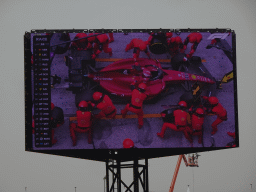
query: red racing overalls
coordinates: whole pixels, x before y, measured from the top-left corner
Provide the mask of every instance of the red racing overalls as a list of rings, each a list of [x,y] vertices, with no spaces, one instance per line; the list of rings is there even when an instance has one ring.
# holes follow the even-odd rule
[[[94,46],[94,53],[93,58],[94,60],[96,56],[102,52],[103,49],[105,53],[109,53],[109,56],[112,56],[112,49],[108,47],[109,45],[109,39],[107,35],[105,34],[100,35],[96,36]]]
[[[191,124],[192,130],[191,135],[197,135],[198,137],[198,143],[201,144],[202,142],[202,136],[203,136],[202,132],[202,128],[204,121],[204,117],[200,117],[195,114],[192,114],[191,121],[192,126]]]
[[[236,135],[235,137],[235,132],[227,132],[227,134],[235,139]]]
[[[92,127],[91,129],[92,121],[92,116],[91,112],[87,111],[82,111],[78,110],[76,113],[77,119],[77,124],[73,123],[70,124],[70,132],[71,138],[73,142],[73,146],[75,146],[77,141],[76,137],[75,132],[83,133],[87,133],[88,131],[88,143],[91,144],[92,142]]]
[[[87,50],[88,42],[88,40],[86,39],[82,39],[78,41],[73,41],[71,45],[71,46],[76,48],[78,50]],[[78,33],[75,37],[74,39],[77,39],[86,37],[88,36],[84,33]]]
[[[178,35],[177,37],[173,37],[171,38],[167,41],[171,56],[173,57],[174,56],[180,52],[180,48],[181,49],[183,48],[183,44],[181,39]]]
[[[225,108],[219,103],[218,102],[217,106],[213,107],[211,111],[216,115],[217,115],[217,119],[213,122],[211,126],[212,126],[213,132],[212,130],[212,135],[213,135],[217,132],[218,128],[217,130],[217,125],[218,125],[224,121],[228,120],[227,119],[227,112]]]
[[[143,102],[147,97],[148,96],[144,93],[143,93],[136,89],[135,88],[132,92],[132,94],[131,103],[126,105],[126,106],[121,112],[121,113],[124,119],[128,111],[130,111],[137,114],[138,116],[138,124],[140,129],[143,125],[143,110],[142,108]]]
[[[164,134],[167,128],[169,128],[175,131],[183,131],[184,134],[187,140],[188,139],[191,143],[192,141],[191,135],[190,135],[188,130],[190,129],[188,125],[189,115],[187,112],[180,109],[178,109],[173,112],[174,119],[174,123],[167,123],[167,122],[163,124],[162,129],[160,133],[157,133],[157,135],[163,138],[164,136]]]
[[[114,40],[113,33],[108,33],[109,35],[109,43],[113,42]]]
[[[236,132],[227,132],[227,134],[235,139],[236,138],[235,133]],[[228,145],[225,147],[236,147],[236,143],[232,143],[234,144],[232,146]]]
[[[194,53],[196,50],[198,45],[201,41],[202,39],[202,35],[200,33],[196,32],[189,34],[187,38],[185,39],[183,49],[182,48],[181,53],[184,53],[185,49],[186,51],[187,45],[188,43],[192,43],[193,45],[191,47],[191,52],[190,50],[189,54],[186,55],[187,58],[191,58]]]
[[[140,51],[144,51],[150,59],[150,53],[148,51],[147,47],[148,43],[147,41],[143,41],[143,40],[135,38],[134,40],[133,38],[129,44],[128,43],[125,49],[126,52],[134,48],[133,54],[133,58],[136,60],[138,58],[139,58]]]
[[[95,116],[95,118],[99,118],[99,119],[104,117],[109,118],[115,119],[116,113],[117,111],[111,100],[107,95],[103,95],[102,100],[101,102],[96,105],[97,108],[101,110],[101,112]]]
[[[93,44],[96,38],[95,36],[87,38],[88,42],[88,46],[87,47],[88,49],[92,49],[93,48]],[[87,36],[95,35],[93,34],[95,33],[91,33]]]

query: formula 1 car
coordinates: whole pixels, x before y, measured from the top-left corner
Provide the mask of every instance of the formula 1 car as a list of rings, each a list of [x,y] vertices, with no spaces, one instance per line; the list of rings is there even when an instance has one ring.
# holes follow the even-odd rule
[[[206,77],[179,71],[163,69],[159,61],[151,59],[139,58],[137,61],[141,69],[140,71],[134,67],[134,59],[125,59],[117,61],[109,65],[101,70],[97,72],[92,72],[85,75],[85,76],[96,82],[104,89],[108,92],[114,95],[125,98],[130,98],[132,93],[130,86],[132,83],[136,82],[137,85],[142,82],[146,83],[147,87],[146,92],[145,92],[148,96],[148,100],[149,100],[157,96],[171,84],[177,84],[187,82],[187,81],[196,83],[205,84],[215,84],[215,81],[211,79]],[[145,68],[151,72],[151,78],[144,79],[142,72]]]

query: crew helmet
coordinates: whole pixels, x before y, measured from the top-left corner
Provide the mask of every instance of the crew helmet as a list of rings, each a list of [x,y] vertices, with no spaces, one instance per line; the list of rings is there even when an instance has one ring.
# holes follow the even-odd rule
[[[93,99],[96,101],[100,100],[102,97],[102,93],[98,92],[95,92],[93,95]]]
[[[216,105],[220,102],[219,101],[217,97],[212,97],[214,96],[210,97],[209,96],[208,100],[211,105]]]
[[[85,101],[81,101],[78,106],[78,107],[83,108],[87,108],[88,107],[88,103]]]
[[[134,146],[134,142],[130,139],[128,138],[124,140],[123,143],[123,148],[128,149],[129,148],[133,148]]]
[[[146,90],[147,87],[145,83],[140,83],[138,86],[139,89]]]
[[[201,108],[197,108],[195,112],[197,113],[195,114],[202,115],[204,114],[204,110]]]
[[[187,103],[185,101],[181,101],[177,104],[181,107],[187,108],[185,107],[187,107]]]

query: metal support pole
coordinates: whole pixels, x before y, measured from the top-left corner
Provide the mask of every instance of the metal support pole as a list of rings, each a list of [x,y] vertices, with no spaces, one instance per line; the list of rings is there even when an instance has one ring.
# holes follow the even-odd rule
[[[112,183],[111,189],[112,187],[113,185],[113,192],[114,192],[115,188],[115,176],[116,175],[112,174]],[[115,163],[115,160],[112,160],[112,165],[116,164]],[[113,170],[115,173],[115,169],[113,165]],[[110,192],[112,192],[112,191],[110,188]]]
[[[138,174],[138,159],[134,159],[133,171],[134,179],[134,192],[139,192],[139,186],[138,183],[139,185],[138,179],[139,175]]]
[[[145,169],[146,175],[145,173],[146,176],[144,181],[145,183],[146,188],[146,192],[150,191],[149,190],[149,186],[148,173],[148,158],[145,158],[145,165],[146,165]]]
[[[106,180],[107,192],[109,192],[109,160],[107,160],[106,163]]]
[[[143,166],[143,171],[142,169],[143,175],[143,188],[145,192],[146,190],[146,166]]]
[[[117,163],[117,191],[120,192],[121,192],[121,170],[120,165],[120,161],[118,158]]]
[[[115,188],[115,184],[117,177],[116,172],[114,178],[114,179],[111,186],[110,191],[111,192],[113,191],[114,192]]]
[[[106,191],[105,188],[106,190],[105,180],[106,182],[106,177],[104,177],[103,181],[104,179],[104,192]]]
[[[142,168],[143,168],[141,172],[139,172],[139,180],[142,186],[143,190],[143,192],[145,192],[146,191],[145,186],[145,181],[142,177],[141,175],[143,172],[143,175],[145,170],[144,167],[145,169],[144,165]]]

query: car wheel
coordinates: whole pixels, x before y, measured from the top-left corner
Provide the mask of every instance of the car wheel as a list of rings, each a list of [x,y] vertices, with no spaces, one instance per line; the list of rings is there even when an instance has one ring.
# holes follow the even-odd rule
[[[194,98],[192,92],[186,92],[180,96],[180,101],[185,101],[187,104],[189,109],[193,104],[194,102]]]
[[[171,58],[171,65],[173,69],[174,70],[179,71],[179,68],[182,66],[186,66],[187,68],[188,64],[187,61],[185,61],[183,60],[185,56],[185,55],[184,53],[180,53]]]
[[[68,50],[70,43],[71,42],[67,43],[64,42],[70,41],[70,38],[68,33],[56,33],[52,35],[50,43],[52,50],[55,54],[62,54],[66,53],[67,49]],[[60,44],[62,45],[59,45],[56,44]],[[60,43],[65,43],[63,44]],[[58,45],[55,46],[54,45]]]
[[[92,94],[93,96],[94,91],[93,90],[89,90],[85,89],[81,91],[78,93],[76,93],[75,98],[75,103],[77,107],[79,103],[84,100],[85,101],[92,101],[93,99]]]
[[[66,57],[66,62],[68,66],[69,70],[69,88],[73,91],[74,89],[76,93],[78,88],[79,89],[78,93],[79,92],[84,89],[91,89],[91,85],[87,85],[92,81],[83,75],[85,75],[88,74],[90,69],[94,69],[92,68],[95,67],[95,60],[91,59],[92,51],[93,50],[86,50],[80,51],[73,49],[75,50],[71,50],[71,54],[70,55]]]

